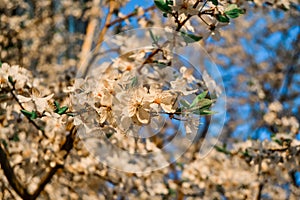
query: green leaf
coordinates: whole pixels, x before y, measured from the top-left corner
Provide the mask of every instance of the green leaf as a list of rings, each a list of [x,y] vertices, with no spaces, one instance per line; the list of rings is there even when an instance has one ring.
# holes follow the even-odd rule
[[[240,15],[245,13],[246,12],[242,9],[238,8],[239,7],[235,4],[230,4],[225,10],[225,12],[223,13],[227,14],[225,15],[231,18],[236,18]]]
[[[14,87],[15,83],[13,79],[12,76],[8,76],[8,80]]]
[[[205,108],[201,109],[193,110],[192,113],[198,115],[211,115],[216,113],[214,111],[210,111],[209,108]]]
[[[200,41],[203,37],[202,36],[198,36],[193,34],[189,34],[184,32],[181,32],[181,35],[186,43],[191,43]]]
[[[190,108],[190,104],[185,100],[183,99],[179,101],[181,102],[179,103],[181,103],[183,107],[188,108]]]
[[[2,66],[2,61],[0,59],[0,69]]]
[[[59,102],[55,101],[54,100],[54,104],[57,109],[61,108],[60,107],[60,106]]]
[[[231,10],[234,9],[238,8],[239,7],[235,4],[231,4],[227,6],[224,11],[226,12]]]
[[[218,0],[208,0],[211,1],[216,7],[218,4]]]
[[[202,110],[204,111],[200,111],[200,115],[211,115],[217,113],[215,111],[207,110]]]
[[[176,195],[176,190],[175,190],[171,188],[169,190],[169,195],[174,196]]]
[[[12,140],[15,142],[16,142],[20,141],[19,136],[15,133],[13,136]]]
[[[274,141],[280,145],[282,146],[283,145],[283,141],[279,139],[275,139]]]
[[[54,104],[56,108],[56,110],[54,112],[60,115],[65,114],[65,113],[68,109],[68,107],[66,106],[60,107],[60,106],[59,102],[55,101],[54,100]]]
[[[217,144],[214,148],[219,152],[229,155],[232,153],[226,149],[226,145],[221,146],[217,146]]]
[[[155,5],[162,11],[166,13],[170,13],[172,12],[172,8],[169,6],[171,3],[171,1],[159,0],[154,0]]]
[[[114,133],[107,133],[105,134],[108,139],[112,137]]]
[[[250,155],[248,151],[248,149],[246,149],[246,150],[242,152],[242,155],[245,157],[250,157]]]
[[[30,117],[32,120],[37,118],[38,117],[36,112],[34,111],[31,112],[31,117]]]
[[[191,103],[191,105],[190,107],[192,112],[194,110],[207,109],[212,105],[213,101],[209,99],[200,99],[200,101],[199,99],[193,107]]]
[[[26,110],[21,110],[21,111],[24,115],[32,120],[37,118],[37,113],[34,111],[30,112]]]
[[[231,18],[237,18],[241,13],[240,9],[235,9],[225,12],[226,15]]]
[[[197,105],[199,105],[197,104],[201,101],[200,100],[205,98],[208,93],[208,91],[205,91],[203,92],[195,97],[195,98],[190,106],[190,108],[192,108],[196,106]]]
[[[158,37],[153,34],[152,30],[149,30],[151,38],[155,44],[156,43],[158,42]]]
[[[131,87],[136,87],[138,84],[138,78],[136,76],[131,79],[130,87],[133,88]]]
[[[153,39],[153,44],[159,45],[158,44],[160,37],[159,36],[154,34],[152,31],[153,30],[149,30],[152,41]]]
[[[30,118],[31,116],[31,112],[30,112],[26,110],[21,110],[22,113],[26,116]]]
[[[64,106],[60,108],[59,109],[57,113],[60,115],[64,114],[68,109],[68,107],[66,106]]]
[[[218,14],[217,13],[216,18],[219,22],[225,23],[229,23],[230,21],[230,20],[226,15]]]

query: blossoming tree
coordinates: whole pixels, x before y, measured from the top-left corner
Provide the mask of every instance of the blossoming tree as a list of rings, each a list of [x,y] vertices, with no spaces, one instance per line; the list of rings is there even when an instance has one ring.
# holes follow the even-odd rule
[[[1,168],[0,199],[147,199],[151,198],[164,199],[298,199],[300,194],[299,143],[299,102],[293,99],[299,98],[299,69],[295,67],[299,61],[299,24],[299,3],[293,0],[271,1],[175,0],[160,0],[136,2],[138,6],[132,7],[133,1],[100,0],[80,1],[5,1],[1,6],[1,19],[0,116],[0,157]]]

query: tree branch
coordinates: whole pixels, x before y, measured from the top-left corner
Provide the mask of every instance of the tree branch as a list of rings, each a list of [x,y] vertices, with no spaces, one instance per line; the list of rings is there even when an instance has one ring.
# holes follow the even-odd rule
[[[95,49],[94,48],[94,52],[98,52],[98,51],[100,48],[103,41],[105,35],[109,27],[107,25],[110,23],[111,19],[112,16],[115,9],[116,4],[117,3],[112,0],[110,0],[109,7],[109,11],[106,17],[104,24],[104,26],[99,34]],[[84,71],[83,75],[86,76],[91,66],[90,61],[86,67],[84,65]]]
[[[18,195],[24,199],[28,199],[30,196],[27,191],[24,187],[19,181],[16,176],[9,162],[8,155],[4,149],[6,149],[5,148],[1,142],[0,145],[0,160],[1,168],[2,168],[7,179],[12,188],[13,188]]]
[[[8,155],[5,151],[2,143],[0,143],[0,163],[6,177],[9,183],[18,195],[22,198],[28,200],[35,200],[40,194],[44,189],[45,187],[56,173],[58,169],[62,168],[65,166],[62,164],[56,164],[55,167],[52,167],[49,172],[43,177],[42,178],[39,185],[33,194],[29,194],[25,187],[21,184],[14,173],[12,168],[9,163]],[[66,158],[73,147],[76,134],[76,130],[75,126],[73,126],[70,132],[66,137],[66,141],[60,149],[60,151],[64,151],[66,152],[63,157],[63,159],[67,159]]]
[[[135,16],[138,14],[136,11],[133,12],[123,17],[118,18],[114,20],[106,25],[107,27],[108,28],[109,28],[117,23],[119,23],[125,20]],[[147,12],[155,9],[156,7],[157,6],[153,5],[149,7],[145,9],[144,8],[144,12]]]
[[[44,130],[33,120],[28,116],[26,115],[24,115],[29,121],[37,130],[41,131],[44,137],[47,138],[49,137],[46,135]],[[14,92],[15,91],[15,87],[12,83],[12,90],[10,87],[10,92],[13,97],[21,108],[22,110],[26,110],[20,102],[17,96]]]
[[[48,174],[47,174],[42,178],[40,183],[38,187],[31,197],[31,199],[36,199],[39,195],[44,189],[47,184],[49,183],[52,178],[56,173],[58,169],[63,168],[64,166],[60,164],[56,164],[55,167],[51,168]],[[66,158],[73,147],[76,134],[76,130],[75,126],[73,126],[69,134],[67,135],[66,140],[62,147],[61,147],[60,151],[66,151],[66,153],[63,157],[64,160]]]

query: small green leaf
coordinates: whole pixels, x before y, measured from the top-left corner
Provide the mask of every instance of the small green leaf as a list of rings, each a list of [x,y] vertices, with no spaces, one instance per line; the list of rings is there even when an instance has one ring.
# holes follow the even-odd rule
[[[226,145],[221,146],[217,146],[217,144],[214,148],[219,152],[229,155],[232,153],[226,149]]]
[[[158,39],[158,37],[157,37],[153,34],[152,30],[149,30],[150,35],[152,40],[153,40],[154,43],[157,43]]]
[[[227,14],[225,15],[231,18],[236,18],[240,15],[245,13],[246,12],[242,9],[238,8],[239,7],[235,4],[230,4],[225,10],[225,12],[223,13]]]
[[[226,15],[218,14],[217,13],[216,18],[219,22],[225,23],[229,23],[230,21],[230,20]]]
[[[38,117],[36,112],[34,111],[31,112],[31,117],[30,117],[32,120],[37,118]]]
[[[37,113],[34,111],[30,112],[26,110],[21,110],[21,111],[24,115],[32,120],[37,118]]]
[[[160,37],[159,36],[154,34],[152,31],[153,30],[149,30],[152,41],[153,39],[153,44],[159,45],[158,44]]]
[[[15,83],[13,79],[12,76],[8,76],[8,80],[14,87]]]
[[[282,146],[283,145],[283,141],[279,139],[275,139],[274,141],[280,145]]]
[[[203,37],[202,36],[198,36],[193,34],[189,34],[184,32],[181,32],[181,35],[186,43],[191,43],[200,41]]]
[[[166,0],[166,3],[169,5],[174,5],[174,1],[172,0]]]
[[[113,136],[114,133],[107,133],[105,134],[108,139]]]
[[[66,106],[64,106],[60,108],[59,109],[57,112],[60,116],[61,115],[65,113],[68,109],[68,107]]]
[[[60,106],[59,102],[55,101],[54,100],[54,104],[57,109],[61,108],[60,107]]]
[[[0,69],[2,66],[2,61],[0,59]]]
[[[168,13],[172,12],[172,8],[169,6],[171,3],[171,1],[159,0],[154,0],[155,5],[162,11],[166,13]]]
[[[190,104],[185,100],[183,99],[179,101],[181,102],[179,103],[181,103],[183,107],[188,108],[190,108]]]
[[[242,152],[242,155],[245,157],[250,157],[250,155],[248,151],[248,149],[246,149],[246,150]]]
[[[200,112],[200,115],[209,115],[216,114],[216,112],[214,111],[208,110],[204,110]]]
[[[200,100],[205,98],[208,92],[209,91],[205,91],[203,92],[195,97],[195,98],[190,106],[190,108],[192,108],[196,106],[196,104],[197,106]]]
[[[211,1],[216,7],[218,4],[218,0],[208,0]]]
[[[30,117],[31,117],[31,112],[30,112],[26,110],[21,110],[21,111],[25,116]]]
[[[209,99],[200,99],[200,101],[199,99],[193,107],[191,103],[190,109],[191,111],[196,110],[198,110],[203,109],[201,110],[207,109],[212,105],[213,101]]]
[[[231,18],[236,18],[241,14],[241,10],[239,9],[235,9],[225,12],[226,15]]]
[[[175,190],[171,188],[169,190],[169,195],[174,196],[176,195],[176,190]]]
[[[68,109],[68,107],[66,106],[60,107],[60,106],[59,102],[55,101],[54,100],[54,104],[56,108],[56,110],[54,112],[60,115],[65,114],[65,113]]]
[[[12,140],[15,142],[16,142],[20,141],[19,136],[15,133],[13,136]]]
[[[239,7],[235,4],[231,4],[229,5],[225,8],[225,12],[238,8]]]
[[[131,79],[130,87],[134,87],[138,85],[138,78],[136,76]]]

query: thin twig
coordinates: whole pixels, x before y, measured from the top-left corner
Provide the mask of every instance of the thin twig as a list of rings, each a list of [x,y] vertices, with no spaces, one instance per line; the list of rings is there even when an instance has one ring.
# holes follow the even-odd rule
[[[56,164],[55,167],[51,168],[49,172],[42,178],[40,183],[38,187],[34,193],[32,194],[31,199],[36,199],[44,189],[45,187],[50,181],[55,174],[56,174],[57,170],[64,167],[64,165],[58,164]],[[75,126],[73,126],[70,132],[66,137],[66,140],[62,147],[61,146],[60,151],[66,151],[66,153],[63,157],[64,160],[66,158],[73,147],[76,134],[76,130]]]
[[[116,3],[114,0],[110,0],[109,5],[109,11],[106,17],[104,24],[104,26],[99,35],[98,38],[95,49],[95,53],[96,52],[100,49],[101,45],[101,44],[108,29],[108,24],[110,23],[113,13],[115,9]]]
[[[24,115],[29,121],[37,130],[41,131],[44,137],[47,138],[49,137],[46,135],[44,130],[38,125],[37,124],[37,123],[28,116],[26,115]],[[16,86],[12,85],[13,88],[10,91],[11,94],[21,108],[22,110],[26,110],[23,106],[14,92],[15,91],[15,87]]]
[[[8,156],[5,150],[4,150],[5,148],[1,142],[0,145],[0,163],[6,177],[9,183],[14,190],[18,195],[24,199],[28,199],[30,196],[30,195],[25,188],[19,181],[16,176],[9,162]]]
[[[39,185],[33,194],[29,194],[25,187],[21,184],[14,173],[12,168],[10,165],[7,153],[5,151],[2,143],[0,143],[0,155],[1,159],[0,160],[1,168],[2,168],[7,179],[9,183],[18,195],[22,198],[28,200],[35,200],[40,194],[43,191],[45,187],[56,173],[58,169],[63,168],[64,166],[58,163],[55,167],[51,168],[49,172],[42,178],[40,183]],[[60,151],[66,151],[65,156],[64,154],[63,159],[67,159],[66,158],[73,147],[76,134],[76,130],[75,126],[73,126],[70,132],[66,137],[66,141],[60,149]]]
[[[259,180],[261,178],[262,174],[262,164],[263,158],[261,152],[262,154],[262,144],[260,143],[259,151],[258,160],[258,171],[257,175]],[[264,185],[264,183],[260,180],[259,182],[260,182],[258,187],[258,191],[257,198],[255,199],[260,200],[261,198],[262,192]]]
[[[133,11],[133,12],[123,17],[118,18],[114,20],[106,25],[107,27],[108,28],[109,28],[117,23],[119,23],[123,21],[132,17],[136,16],[138,13],[137,11]],[[149,7],[143,10],[145,11],[143,12],[147,12],[155,9],[156,7],[157,6],[153,5]]]

